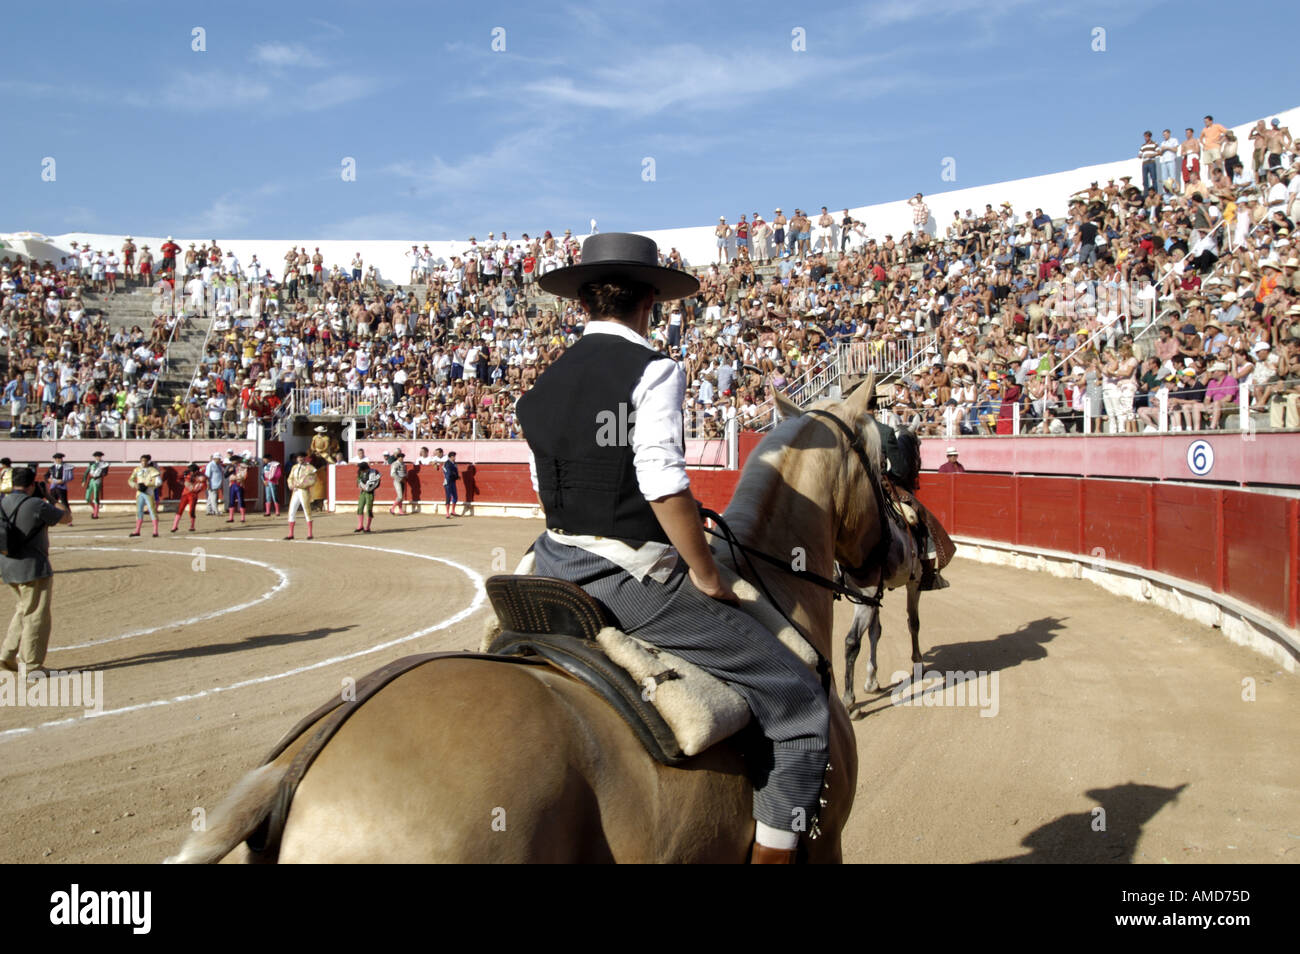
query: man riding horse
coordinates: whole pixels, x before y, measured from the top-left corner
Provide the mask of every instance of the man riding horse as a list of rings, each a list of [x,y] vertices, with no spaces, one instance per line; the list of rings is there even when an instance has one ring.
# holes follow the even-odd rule
[[[916,537],[918,548],[923,557],[923,568],[919,590],[926,591],[944,589],[950,585],[940,574],[940,570],[952,557],[952,543],[937,519],[914,497],[919,485],[920,466],[920,442],[910,429],[901,426],[897,431],[876,417],[878,395],[874,392],[868,400],[867,408],[872,412],[872,421],[878,433],[885,462],[881,469],[886,481],[886,492],[892,499],[910,508],[918,516],[911,530]]]
[[[656,243],[635,234],[602,233],[585,240],[581,263],[551,272],[538,281],[543,291],[580,301],[590,316],[582,338],[549,367],[517,404],[517,414],[530,450],[530,467],[549,528],[535,541],[536,574],[573,581],[604,605],[622,630],[681,656],[728,683],[743,696],[771,747],[770,764],[754,778],[753,814],[757,824],[752,862],[789,863],[795,859],[799,836],[817,812],[828,762],[829,702],[817,676],[763,626],[737,608],[737,596],[719,574],[685,470],[682,409],[686,381],[681,367],[647,341],[655,303],[695,294],[699,281],[684,272],[660,267]]]

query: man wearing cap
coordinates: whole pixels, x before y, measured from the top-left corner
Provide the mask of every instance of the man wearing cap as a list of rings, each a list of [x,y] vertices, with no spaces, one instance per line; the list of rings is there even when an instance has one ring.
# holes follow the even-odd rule
[[[1288,128],[1281,126],[1280,119],[1273,118],[1268,129],[1264,133],[1262,138],[1265,152],[1267,156],[1266,167],[1270,170],[1280,170],[1282,166],[1282,156],[1292,144],[1292,138]]]
[[[167,236],[165,242],[160,248],[161,260],[159,267],[159,273],[169,273],[174,275],[176,267],[176,256],[180,250],[180,246],[176,244],[171,236]]]
[[[47,485],[49,498],[52,503],[62,503],[65,507],[69,507],[68,500],[67,487],[74,477],[74,470],[72,466],[65,464],[65,456],[62,452],[53,453],[53,462],[47,470],[44,478]]]
[[[226,464],[225,469],[229,487],[227,506],[228,518],[227,523],[233,523],[236,509],[238,507],[241,523],[246,523],[245,491],[244,486],[248,476],[248,460],[242,455],[232,454]]]
[[[190,512],[190,520],[189,531],[193,531],[197,528],[195,523],[197,502],[207,489],[207,478],[197,463],[193,462],[187,466],[182,478],[182,493],[170,533],[174,533],[178,531],[182,515],[188,506]]]
[[[443,462],[441,469],[444,482],[446,519],[451,519],[454,515],[455,507],[458,502],[458,494],[457,481],[460,476],[459,466],[456,460],[456,451],[448,452],[446,459]],[[466,511],[470,510],[470,501],[467,496]]]
[[[316,426],[309,448],[311,465],[319,471],[339,460],[340,447],[336,438],[328,433],[327,428],[323,426]],[[322,477],[311,487],[311,499],[314,509],[319,502],[319,510],[324,510],[324,500],[327,490],[326,482]]]
[[[48,526],[72,523],[72,516],[65,503],[55,506],[37,492],[36,472],[30,467],[17,467],[12,472],[12,490],[0,500],[0,508],[5,520],[13,524],[25,542],[21,551],[0,555],[0,576],[14,594],[16,607],[0,651],[0,666],[10,671],[23,673],[38,670],[43,666],[51,630],[51,602],[53,569],[49,560]]]
[[[958,460],[958,450],[954,447],[948,447],[946,453],[947,459],[945,463],[939,466],[938,473],[962,473],[966,472],[966,468]]]
[[[1204,402],[1188,404],[1183,410],[1188,414],[1193,430],[1201,430],[1201,413],[1210,413],[1209,430],[1218,430],[1224,404],[1237,403],[1239,387],[1235,378],[1231,376],[1229,366],[1223,362],[1217,361],[1209,365],[1210,378],[1205,387]]]
[[[260,473],[262,484],[264,511],[264,517],[270,517],[272,506],[275,511],[275,516],[280,516],[280,509],[278,501],[278,484],[281,474],[280,464],[268,452],[263,455]]]
[[[517,403],[517,414],[530,450],[530,470],[549,528],[534,543],[537,574],[574,581],[609,609],[623,630],[679,654],[729,683],[744,697],[773,750],[770,772],[755,780],[754,813],[757,823],[754,862],[793,862],[799,838],[791,820],[816,813],[827,762],[830,710],[818,678],[764,628],[735,607],[736,596],[721,576],[709,548],[686,473],[681,418],[686,376],[678,365],[646,341],[655,302],[696,294],[700,282],[689,274],[659,266],[657,245],[646,237],[623,233],[603,233],[586,239],[579,264],[547,273],[538,282],[546,293],[581,301],[589,316],[583,337],[558,357]],[[609,424],[611,415],[630,427]]]
[[[207,478],[207,500],[206,515],[220,515],[221,492],[225,481],[225,472],[219,453],[213,453],[205,469],[205,474]]]
[[[393,482],[395,493],[395,501],[390,507],[390,514],[402,516],[406,515],[404,507],[406,477],[407,471],[404,452],[399,448],[393,455],[390,465],[390,476]]]
[[[359,495],[357,509],[357,526],[354,532],[371,533],[375,494],[382,480],[382,475],[378,469],[370,467],[368,458],[362,457],[358,463],[357,484]]]
[[[719,217],[718,225],[715,228],[715,233],[718,261],[719,264],[726,263],[728,256],[728,241],[732,233],[731,227],[727,224],[725,215]]]
[[[129,479],[130,487],[136,491],[137,518],[135,530],[128,536],[133,537],[140,537],[145,510],[149,511],[152,527],[152,537],[158,537],[158,521],[154,491],[162,485],[162,474],[153,463],[151,455],[146,454],[141,456],[139,466],[133,469]]]
[[[85,502],[90,505],[92,511],[91,518],[96,520],[99,515],[102,497],[102,488],[103,480],[109,469],[109,465],[103,462],[104,453],[97,451],[92,454],[94,460],[88,466],[83,477],[83,484],[85,488]]]
[[[295,515],[299,508],[303,511],[307,521],[308,534],[306,539],[313,540],[313,532],[310,505],[310,495],[312,486],[318,481],[316,470],[309,462],[305,453],[299,452],[292,456],[295,462],[289,473],[288,482],[291,494],[288,510],[288,533],[285,540],[294,540]]]

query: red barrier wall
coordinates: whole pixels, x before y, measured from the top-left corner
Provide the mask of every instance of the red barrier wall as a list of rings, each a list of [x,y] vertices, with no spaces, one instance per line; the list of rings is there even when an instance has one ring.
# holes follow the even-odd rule
[[[931,438],[922,440],[922,468],[935,471],[945,460],[948,446],[957,449],[960,461],[969,471],[1157,480],[1204,481],[1213,483],[1295,485],[1295,462],[1300,459],[1300,432],[1204,432],[1127,436],[1118,435]],[[1200,469],[1192,470],[1192,460],[1200,461]],[[1197,456],[1194,447],[1210,448]]]
[[[953,535],[1073,553],[1087,559],[1112,560],[1191,581],[1234,598],[1295,627],[1300,607],[1300,499],[1260,493],[1185,485],[1070,477],[1017,477],[997,475],[925,473],[919,496]]]
[[[1261,493],[1186,485],[1071,477],[1038,477],[969,473],[956,475],[924,473],[919,496],[953,535],[1077,554],[1086,560],[1112,560],[1188,580],[1237,599],[1295,628],[1300,607],[1300,500]],[[469,487],[462,485],[461,498],[497,504],[535,504],[527,465],[484,463],[469,473]],[[688,470],[696,497],[708,507],[722,512],[733,494],[739,475],[732,470]],[[425,482],[417,466],[411,467],[414,489],[424,500],[442,500],[441,478],[436,472]],[[342,465],[337,476],[340,500],[354,499],[351,465]],[[118,468],[109,475],[124,482],[129,471]],[[391,482],[386,478],[379,498],[391,493]]]

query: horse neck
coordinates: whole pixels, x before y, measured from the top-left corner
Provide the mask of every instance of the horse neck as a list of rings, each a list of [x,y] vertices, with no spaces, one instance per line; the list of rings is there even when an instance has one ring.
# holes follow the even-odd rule
[[[840,471],[837,458],[826,450],[783,448],[756,452],[746,469],[724,516],[740,543],[829,579],[833,575],[835,533],[832,476]],[[832,592],[788,574],[763,561],[754,560],[768,592],[820,653],[830,658],[833,599]],[[738,572],[755,583],[742,555]],[[727,555],[725,544],[719,544],[719,551]]]

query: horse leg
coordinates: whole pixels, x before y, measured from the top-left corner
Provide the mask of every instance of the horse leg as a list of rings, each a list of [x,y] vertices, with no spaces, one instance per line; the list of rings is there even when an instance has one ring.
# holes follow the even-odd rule
[[[857,658],[860,651],[862,636],[867,627],[867,615],[870,609],[863,605],[857,605],[849,630],[845,637],[845,662],[844,691],[841,701],[847,710],[855,704],[853,684],[854,672]]]
[[[869,607],[870,621],[868,632],[869,640],[869,657],[866,682],[863,689],[868,692],[879,692],[879,686],[877,676],[877,648],[881,633],[881,628],[879,607]]]
[[[919,610],[920,586],[919,581],[911,580],[907,587],[907,603],[908,623],[912,645],[912,660],[913,664],[922,662],[922,656],[919,646]]]

